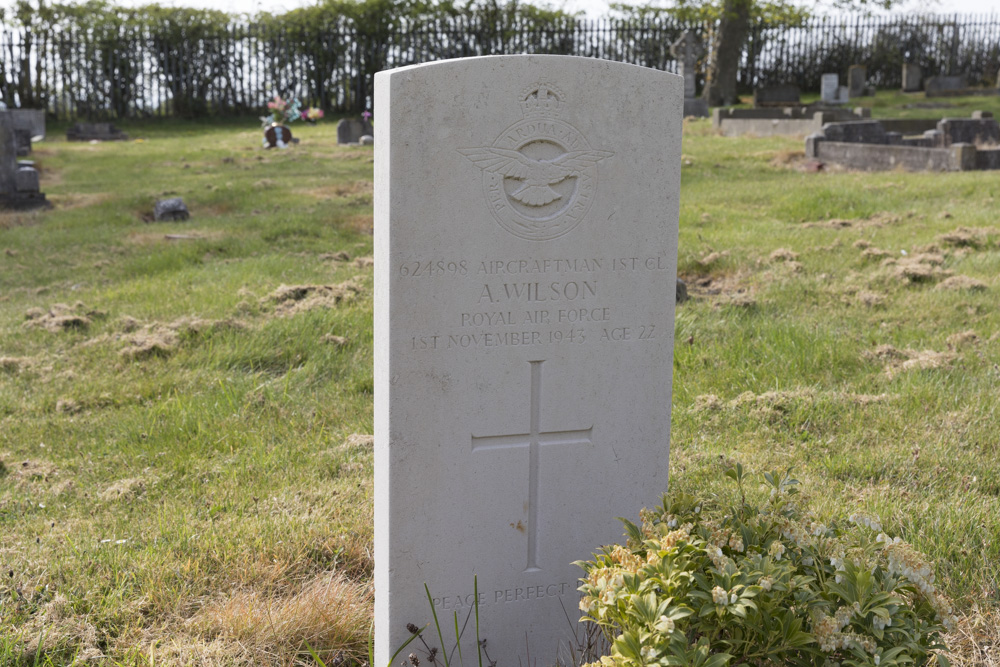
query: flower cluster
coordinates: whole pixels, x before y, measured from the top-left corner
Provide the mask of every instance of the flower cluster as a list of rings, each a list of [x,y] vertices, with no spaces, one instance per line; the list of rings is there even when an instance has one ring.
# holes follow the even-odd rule
[[[747,502],[741,467],[732,477],[739,485],[739,500],[728,507],[712,506],[684,493],[664,497],[661,507],[640,512],[641,527],[625,521],[628,545],[607,547],[594,560],[577,563],[587,572],[580,586],[582,619],[599,625],[611,644],[610,654],[600,660],[601,667],[636,667],[648,665],[705,664],[710,656],[715,667],[738,663],[759,664],[764,654],[768,663],[823,666],[834,664],[927,665],[942,648],[941,638],[954,621],[949,601],[935,589],[932,567],[911,545],[883,534],[874,539],[871,530],[882,530],[879,520],[860,513],[843,522],[823,521],[802,512],[792,500],[797,492],[788,474],[764,475],[773,491],[759,507]]]
[[[302,111],[302,102],[296,98],[285,99],[276,94],[271,100],[267,102],[268,115],[259,117],[264,128],[276,124],[282,124],[291,123],[297,120],[304,120],[313,123],[323,118],[324,112],[320,109],[311,107]]]

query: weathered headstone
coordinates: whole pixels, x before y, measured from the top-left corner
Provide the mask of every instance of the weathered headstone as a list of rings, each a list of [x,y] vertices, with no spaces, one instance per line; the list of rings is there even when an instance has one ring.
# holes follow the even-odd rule
[[[850,98],[863,97],[866,93],[867,71],[866,66],[862,65],[851,65],[848,71],[848,94]]]
[[[708,113],[707,101],[696,97],[696,88],[697,66],[698,61],[705,53],[700,39],[693,31],[685,31],[677,41],[671,45],[671,54],[678,60],[678,74],[684,78],[684,116],[707,117]]]
[[[181,197],[175,197],[156,201],[154,205],[154,221],[185,221],[190,218],[190,214]]]
[[[67,132],[66,136],[68,141],[124,141],[128,139],[128,135],[123,132],[113,124],[108,122],[95,123],[81,122],[73,125]]]
[[[800,89],[796,86],[792,84],[783,84],[779,85],[758,88],[754,90],[754,106],[758,107],[773,106],[794,106],[800,104]]]
[[[45,119],[45,111],[42,109],[11,109],[6,112],[13,116],[14,120],[14,128],[26,131],[31,141],[36,142],[42,141],[45,137],[46,132]]]
[[[967,86],[966,80],[964,76],[934,76],[926,79],[925,86],[925,94],[930,97],[944,93],[965,89]]]
[[[821,102],[834,104],[839,103],[838,93],[839,85],[839,76],[835,73],[822,74],[821,81]]]
[[[508,664],[554,665],[574,640],[580,570],[569,563],[622,536],[617,516],[634,517],[667,487],[683,84],[679,76],[616,62],[575,57],[526,55],[471,58],[401,68],[375,75],[375,104],[380,120],[375,152],[375,662],[382,665],[409,636],[407,623],[422,626],[432,620],[424,584],[444,625],[463,624],[474,607],[473,580],[478,577],[480,627],[491,659]],[[475,619],[463,635],[464,651],[475,651]],[[427,118],[437,119],[437,131],[427,132]]]
[[[907,63],[902,65],[902,92],[917,92],[921,90],[922,84],[922,69],[919,65]]]
[[[374,135],[373,127],[368,119],[348,118],[344,118],[339,121],[337,125],[337,130],[338,144],[358,144],[362,136],[367,135]]]
[[[31,209],[49,206],[44,194],[39,191],[39,182],[38,173],[32,165],[18,163],[16,154],[17,150],[13,116],[8,113],[0,113],[0,208],[15,209]]]

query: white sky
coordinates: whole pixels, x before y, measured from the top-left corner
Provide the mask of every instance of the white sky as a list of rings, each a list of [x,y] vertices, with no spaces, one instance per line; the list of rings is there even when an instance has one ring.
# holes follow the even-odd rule
[[[262,10],[280,12],[290,9],[311,4],[311,0],[161,0],[160,4],[167,6],[186,6],[218,9],[234,12],[244,12],[252,14]],[[921,11],[937,13],[969,13],[984,14],[993,13],[1000,14],[1000,0],[904,0],[896,11]],[[587,18],[598,18],[607,12],[608,0],[547,0],[553,6],[570,11],[585,11]],[[146,4],[146,0],[119,0],[120,4],[127,5]],[[667,3],[667,0],[651,0],[655,2]],[[812,4],[805,0],[799,0],[804,4]],[[543,4],[546,0],[540,0],[538,4]],[[634,0],[623,0],[630,3]]]

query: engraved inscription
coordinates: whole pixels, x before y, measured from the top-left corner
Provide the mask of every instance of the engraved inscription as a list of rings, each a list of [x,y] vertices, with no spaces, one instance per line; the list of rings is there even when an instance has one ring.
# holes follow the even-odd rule
[[[536,84],[525,91],[520,102],[524,118],[503,131],[491,146],[457,149],[483,171],[484,192],[490,212],[500,225],[511,234],[527,240],[542,241],[559,237],[576,227],[589,212],[597,186],[597,163],[614,155],[611,151],[592,149],[578,129],[559,118],[566,108],[563,93],[549,84]]]
[[[560,596],[574,593],[576,589],[574,584],[567,582],[522,586],[495,590],[491,594],[481,590],[478,595],[478,605],[482,607],[492,604],[504,604],[529,601]],[[445,595],[432,598],[434,606],[448,611],[455,610],[469,609],[477,602],[475,593],[458,593],[453,595]]]
[[[542,364],[545,360],[529,361],[531,369],[529,432],[522,434],[503,435],[482,437],[472,436],[471,441],[473,451],[527,447],[529,451],[528,514],[528,524],[527,529],[528,539],[526,572],[537,572],[541,569],[538,565],[538,517],[540,501],[539,494],[539,469],[540,451],[543,446],[562,445],[578,445],[591,444],[592,427],[578,430],[550,431],[541,431]]]
[[[467,286],[464,308],[442,322],[439,330],[415,332],[409,338],[411,351],[453,350],[554,345],[606,344],[629,345],[657,339],[664,331],[654,322],[638,320],[618,307],[614,294],[640,274],[667,271],[668,263],[663,256],[648,255],[625,257],[513,258],[475,259],[441,257],[429,260],[417,259],[401,263],[395,271],[400,281],[448,280]]]

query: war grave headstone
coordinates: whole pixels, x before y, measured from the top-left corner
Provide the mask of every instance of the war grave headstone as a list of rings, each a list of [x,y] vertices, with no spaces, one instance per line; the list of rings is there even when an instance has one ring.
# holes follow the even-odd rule
[[[337,125],[337,130],[338,144],[358,144],[364,135],[374,136],[373,126],[367,118],[344,118],[339,121]]]
[[[16,156],[17,149],[13,116],[8,113],[0,113],[0,208],[25,210],[49,206],[44,194],[39,191],[39,179],[37,170],[32,165],[19,163]]]
[[[704,48],[699,38],[694,32],[685,31],[677,41],[672,44],[671,53],[678,61],[678,74],[684,78],[684,117],[708,117],[708,108],[707,101],[696,97],[696,81],[698,60],[704,55]]]
[[[112,123],[108,122],[93,123],[89,122],[80,122],[73,125],[67,132],[66,137],[68,141],[123,141],[128,140],[128,135],[123,132]]]
[[[410,635],[406,625],[432,622],[425,583],[442,623],[463,625],[477,602],[489,657],[504,664],[549,665],[566,658],[577,633],[579,569],[570,564],[623,535],[617,516],[634,517],[667,486],[683,88],[680,76],[621,63],[567,56],[527,55],[470,58],[399,68],[375,76],[375,105],[380,117],[375,155],[375,661],[382,665]],[[462,638],[466,651],[475,651],[475,620]]]

